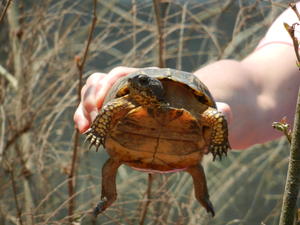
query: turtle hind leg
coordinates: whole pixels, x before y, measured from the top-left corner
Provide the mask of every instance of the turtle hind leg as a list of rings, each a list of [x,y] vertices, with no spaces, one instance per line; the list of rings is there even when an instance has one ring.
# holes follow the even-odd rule
[[[231,149],[228,139],[228,129],[227,122],[225,117],[222,113],[217,111],[217,109],[209,107],[206,111],[203,112],[201,116],[202,118],[202,122],[210,127],[211,131],[210,142],[208,147],[208,151],[212,153],[213,157],[213,160],[215,160],[216,156],[220,156],[219,157],[221,161],[223,155],[227,155],[228,148],[229,149]]]
[[[210,201],[207,187],[205,174],[202,166],[200,165],[195,165],[197,166],[193,166],[186,169],[186,173],[187,172],[191,175],[193,179],[195,196],[196,198],[200,203],[206,210],[209,213],[214,217],[215,214],[212,203]]]
[[[107,208],[116,200],[117,196],[116,181],[116,177],[117,171],[121,164],[121,163],[110,158],[105,162],[105,163],[102,169],[102,184],[101,197],[101,201],[98,203],[93,212],[94,216],[96,216],[101,213]]]

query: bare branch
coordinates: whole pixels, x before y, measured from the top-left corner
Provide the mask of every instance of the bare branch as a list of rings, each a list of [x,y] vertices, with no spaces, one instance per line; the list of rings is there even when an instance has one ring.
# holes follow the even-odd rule
[[[13,0],[8,0],[6,3],[6,4],[2,13],[0,17],[0,24],[4,18],[4,17],[9,6],[12,1]]]
[[[273,122],[272,125],[273,128],[276,129],[281,132],[285,135],[289,143],[291,144],[291,132],[292,134],[290,127],[291,126],[287,123],[287,119],[288,118],[284,117],[280,120],[282,121],[277,122]]]
[[[164,32],[163,34],[164,28],[164,19],[165,9],[167,9],[162,7],[165,6],[166,8],[168,3],[160,3],[160,0],[153,0],[153,4],[155,12],[156,22],[157,29],[158,43],[158,63],[160,68],[164,68],[166,66],[165,63],[165,53],[164,48],[165,50],[164,41]]]
[[[4,149],[8,149],[13,143],[15,143],[18,138],[19,138],[25,133],[31,129],[33,124],[33,120],[31,120],[29,121],[14,133],[14,134],[7,142],[4,148]]]
[[[0,66],[0,75],[3,76],[4,76],[4,78],[8,80],[10,85],[16,90],[18,87],[18,82],[16,78],[10,73],[1,65]]]
[[[299,21],[300,19],[300,15],[298,10],[296,6],[296,3],[290,3],[289,5],[295,13],[297,15],[298,19]]]
[[[296,209],[297,195],[298,197],[300,182],[300,148],[300,90],[299,88],[297,106],[296,111],[293,131],[292,136],[292,140],[291,144],[290,155],[288,171],[285,189],[284,193],[283,202],[280,219],[279,225],[289,225],[294,224]]]
[[[284,23],[284,26],[285,28],[289,34],[293,42],[294,50],[296,55],[297,61],[297,65],[299,68],[300,70],[300,60],[299,49],[298,51],[299,47],[299,42],[295,35],[295,26],[300,25],[297,23],[295,23],[291,26],[286,23]]]
[[[139,225],[143,225],[145,221],[146,216],[149,206],[149,205],[151,201],[151,192],[153,180],[153,176],[152,174],[148,174],[148,184],[146,192],[146,196],[144,197],[146,198],[144,204],[142,206],[142,210],[139,222]]]
[[[22,219],[21,215],[22,217],[22,211],[18,200],[17,193],[17,189],[15,177],[14,172],[14,166],[11,166],[10,164],[10,180],[11,178],[13,192],[15,204],[20,225],[23,225]]]
[[[75,133],[73,147],[73,152],[72,157],[71,168],[69,176],[68,185],[69,199],[70,197],[68,213],[69,217],[69,221],[71,224],[73,219],[72,217],[74,212],[75,204],[75,196],[74,198],[75,190],[75,178],[76,164],[78,155],[79,137],[80,134],[78,130],[76,130]],[[83,76],[83,72],[88,53],[89,49],[92,39],[96,24],[97,20],[97,0],[93,0],[93,18],[89,32],[87,42],[84,50],[82,59],[78,58],[76,62],[79,74],[79,82],[78,87],[77,98],[78,104],[79,104],[81,97],[82,80]]]
[[[0,142],[0,162],[1,164],[3,157],[4,147],[5,131],[5,127],[6,117],[5,113],[4,108],[1,104],[0,107],[0,116],[2,119],[1,130],[0,135],[1,133]]]

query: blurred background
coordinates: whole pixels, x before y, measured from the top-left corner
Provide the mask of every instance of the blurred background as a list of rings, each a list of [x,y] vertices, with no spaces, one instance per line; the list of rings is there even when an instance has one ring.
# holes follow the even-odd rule
[[[203,164],[206,172],[210,195],[217,215],[212,219],[195,199],[191,177],[183,172],[164,175],[154,175],[149,202],[147,198],[147,174],[135,171],[125,166],[120,167],[117,179],[118,195],[117,201],[94,221],[89,219],[88,212],[94,208],[100,199],[100,171],[107,156],[104,150],[97,152],[87,150],[87,146],[83,144],[84,135],[79,135],[74,128],[73,115],[78,102],[78,89],[90,74],[95,71],[108,72],[113,68],[120,65],[137,67],[156,66],[162,65],[191,72],[210,62],[220,59],[227,58],[239,60],[251,52],[263,36],[274,19],[288,6],[288,2],[283,0],[187,0],[162,1],[160,5],[160,14],[155,13],[154,1],[146,0],[84,0],[39,0],[1,0],[0,5],[0,13],[3,14],[6,4],[11,3],[0,25],[0,185],[0,225],[79,224],[167,224],[189,225],[200,224],[227,225],[272,225],[278,223],[288,161],[289,145],[284,138],[242,151],[231,151],[225,160],[213,162],[210,156],[205,157]],[[77,66],[82,62],[95,10],[97,18],[87,57],[82,70]],[[81,83],[79,75],[83,74]]]

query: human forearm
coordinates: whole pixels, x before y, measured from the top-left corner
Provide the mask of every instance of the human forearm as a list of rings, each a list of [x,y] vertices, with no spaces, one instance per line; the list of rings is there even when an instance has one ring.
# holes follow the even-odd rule
[[[208,86],[216,100],[228,103],[230,105],[233,117],[229,127],[231,144],[233,148],[240,149],[246,148],[252,145],[272,140],[280,136],[279,132],[273,130],[271,126],[272,122],[280,120],[282,117],[287,116],[289,122],[292,122],[295,110],[295,105],[296,97],[300,82],[300,77],[299,72],[295,64],[295,57],[292,46],[281,44],[272,44],[254,52],[240,62],[231,60],[222,60],[204,67],[194,73]]]
[[[256,88],[255,84],[251,78],[251,74],[249,72],[240,62],[232,60],[221,60],[197,70],[194,74],[200,78],[208,87],[217,101],[225,102],[229,104],[233,115],[233,119],[230,123],[229,127],[230,141],[233,148],[238,149],[246,148],[256,143],[255,137],[251,138],[252,135],[246,131],[255,129],[255,121],[257,121],[258,114],[256,104]]]

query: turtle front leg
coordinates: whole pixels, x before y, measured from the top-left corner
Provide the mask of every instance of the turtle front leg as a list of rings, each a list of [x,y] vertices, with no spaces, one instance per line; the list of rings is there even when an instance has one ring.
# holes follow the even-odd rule
[[[94,210],[94,216],[96,216],[101,213],[107,208],[116,200],[117,196],[116,181],[116,177],[117,171],[121,164],[120,162],[116,161],[111,158],[109,158],[105,163],[102,169],[102,183],[101,200],[97,205]]]
[[[228,148],[229,149],[231,149],[228,139],[228,129],[227,122],[225,117],[221,112],[217,111],[217,109],[209,107],[206,111],[203,112],[201,116],[203,124],[209,126],[211,130],[210,143],[208,147],[208,151],[212,153],[214,161],[217,155],[218,155],[221,160],[222,156],[223,155],[227,155]]]
[[[100,146],[105,144],[105,138],[110,126],[113,119],[114,118],[115,120],[121,117],[135,107],[130,101],[129,102],[126,96],[125,97],[114,99],[113,101],[109,102],[104,106],[101,109],[99,113],[96,117],[91,126],[85,133],[87,135],[85,141],[89,141],[90,142],[89,149],[93,146],[95,146],[97,152]]]
[[[197,166],[193,166],[186,169],[186,173],[187,172],[191,175],[193,179],[195,196],[196,198],[206,210],[207,212],[212,214],[213,217],[215,214],[212,203],[210,202],[209,197],[205,174],[202,166],[200,165],[195,165]]]

